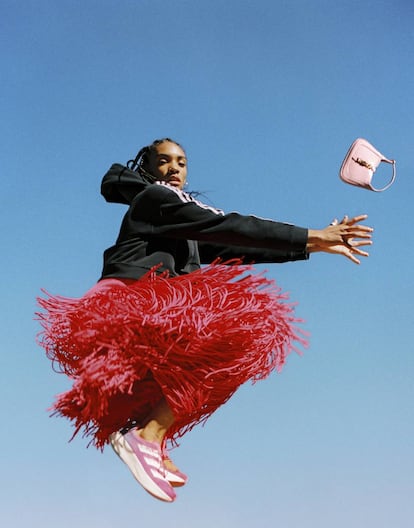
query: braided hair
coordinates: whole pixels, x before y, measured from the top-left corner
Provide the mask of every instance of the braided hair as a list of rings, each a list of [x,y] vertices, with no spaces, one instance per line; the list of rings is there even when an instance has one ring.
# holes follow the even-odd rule
[[[140,149],[135,158],[128,161],[126,165],[128,169],[139,173],[142,178],[149,183],[153,183],[156,179],[153,175],[149,173],[147,169],[149,162],[150,155],[156,151],[156,147],[165,142],[173,143],[179,147],[184,150],[182,146],[177,142],[171,139],[166,137],[167,138],[158,139],[154,140],[151,144]]]

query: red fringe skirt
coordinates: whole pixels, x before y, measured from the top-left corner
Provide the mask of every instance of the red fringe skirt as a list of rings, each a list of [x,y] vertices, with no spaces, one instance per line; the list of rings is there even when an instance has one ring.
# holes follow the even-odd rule
[[[123,428],[129,423],[140,424],[157,403],[165,397],[175,417],[175,422],[166,435],[173,442],[197,424],[205,421],[215,410],[229,399],[241,384],[266,378],[274,370],[281,370],[289,353],[293,350],[299,352],[295,344],[306,345],[304,334],[295,324],[301,321],[294,317],[294,308],[276,285],[261,274],[246,274],[251,266],[215,264],[190,274],[172,278],[152,272],[138,280],[105,279],[99,282],[80,299],[48,295],[37,300],[43,311],[37,314],[43,328],[38,340],[57,371],[64,373],[73,381],[72,388],[57,397],[52,408],[54,413],[70,419],[75,427],[74,437],[81,430],[97,448],[103,448],[112,432]]]

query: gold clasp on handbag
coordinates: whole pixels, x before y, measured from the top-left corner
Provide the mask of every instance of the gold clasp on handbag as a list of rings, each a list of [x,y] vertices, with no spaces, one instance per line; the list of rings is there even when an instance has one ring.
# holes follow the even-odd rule
[[[369,169],[370,170],[374,171],[374,167],[364,160],[363,160],[360,158],[353,158],[351,159],[360,165]]]

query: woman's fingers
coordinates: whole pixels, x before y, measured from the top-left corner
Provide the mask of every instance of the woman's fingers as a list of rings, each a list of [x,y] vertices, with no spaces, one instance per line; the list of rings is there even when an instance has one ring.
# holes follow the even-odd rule
[[[356,255],[364,257],[368,257],[370,255],[365,251],[364,251],[354,248],[348,248],[350,249],[343,254],[353,262],[357,264],[360,264],[360,260],[356,257]]]
[[[354,254],[357,254],[363,256],[369,256],[369,253],[365,251],[361,250],[357,248],[351,248],[351,252]]]
[[[360,238],[371,238],[373,230],[371,227],[359,225],[349,227],[345,230],[344,235],[346,236]]]
[[[348,239],[347,244],[348,245],[353,248],[356,248],[361,246],[372,245],[373,242],[370,240],[360,240]]]
[[[345,215],[345,216],[341,223],[345,223],[348,225],[354,225],[359,222],[366,220],[368,217],[367,213],[362,215],[358,215],[349,219],[347,215]]]

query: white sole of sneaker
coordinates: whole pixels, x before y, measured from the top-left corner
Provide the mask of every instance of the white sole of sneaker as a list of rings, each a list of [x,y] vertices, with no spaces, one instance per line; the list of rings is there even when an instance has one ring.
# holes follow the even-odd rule
[[[139,484],[149,493],[154,497],[165,502],[173,502],[175,498],[175,494],[169,495],[156,485],[156,483],[150,478],[124,436],[119,432],[115,432],[110,437],[111,446],[120,459],[125,463]]]

